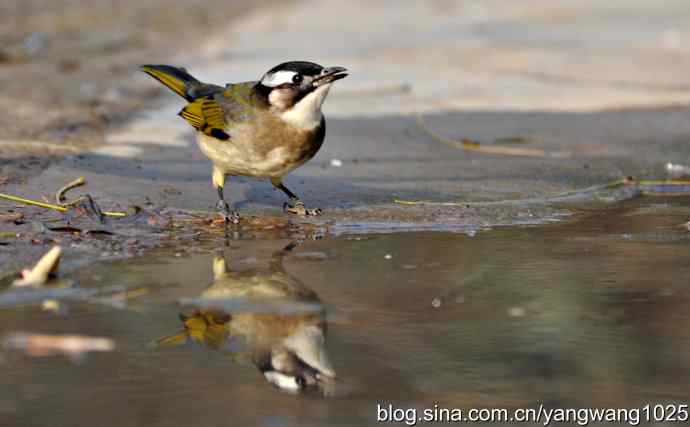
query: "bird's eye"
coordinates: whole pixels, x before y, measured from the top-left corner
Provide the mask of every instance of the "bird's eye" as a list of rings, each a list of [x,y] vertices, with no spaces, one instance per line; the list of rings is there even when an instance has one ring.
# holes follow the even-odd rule
[[[304,388],[306,384],[306,380],[301,376],[297,376],[296,375],[295,380],[297,384],[300,388]]]
[[[300,84],[303,80],[303,76],[299,74],[295,74],[292,79],[293,83],[298,84]]]

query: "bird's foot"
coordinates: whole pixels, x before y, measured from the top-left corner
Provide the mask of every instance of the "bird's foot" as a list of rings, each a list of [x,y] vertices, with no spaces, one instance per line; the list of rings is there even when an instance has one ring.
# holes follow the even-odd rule
[[[239,225],[241,217],[238,211],[232,211],[230,212],[225,214],[225,219],[226,223],[231,223],[235,225]]]
[[[224,217],[225,223],[240,224],[240,216],[239,212],[233,210],[231,211],[228,203],[219,199],[217,207],[221,212]]]
[[[307,209],[302,201],[297,200],[292,202],[294,204],[284,203],[283,208],[284,211],[290,213],[301,216],[320,216],[323,212],[320,208],[311,209]]]

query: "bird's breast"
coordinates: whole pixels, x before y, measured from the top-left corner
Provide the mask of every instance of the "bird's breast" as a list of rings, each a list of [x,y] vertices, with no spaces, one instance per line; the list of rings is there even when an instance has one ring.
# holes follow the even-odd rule
[[[297,129],[274,117],[270,117],[232,125],[227,130],[230,136],[230,140],[224,141],[198,133],[198,143],[203,153],[212,160],[215,165],[229,175],[239,175],[261,177],[280,177],[300,166],[310,159],[317,153],[323,142],[325,135],[325,121],[315,129],[305,130]]]

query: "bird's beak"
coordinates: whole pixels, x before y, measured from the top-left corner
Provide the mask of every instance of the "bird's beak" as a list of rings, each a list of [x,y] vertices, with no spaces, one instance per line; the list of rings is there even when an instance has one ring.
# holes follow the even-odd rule
[[[329,67],[323,69],[320,75],[313,80],[313,86],[316,87],[322,86],[333,82],[340,79],[344,78],[348,76],[347,69],[343,67],[336,66],[334,67]]]

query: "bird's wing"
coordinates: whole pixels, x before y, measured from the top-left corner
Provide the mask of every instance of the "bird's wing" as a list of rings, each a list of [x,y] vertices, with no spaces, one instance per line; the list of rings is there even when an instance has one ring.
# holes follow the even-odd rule
[[[192,101],[179,114],[199,131],[221,140],[228,140],[232,136],[228,133],[234,125],[251,120],[254,116],[257,107],[261,107],[256,100],[253,89],[255,82],[244,82],[246,83],[230,84],[223,88],[216,86],[216,90]]]
[[[196,129],[201,132],[209,136],[214,137],[220,140],[228,140],[230,137],[226,131],[226,124],[225,115],[223,109],[216,99],[214,94],[193,100],[178,113],[182,117]]]

